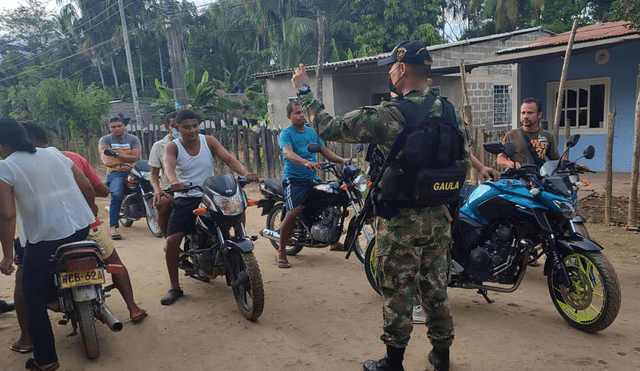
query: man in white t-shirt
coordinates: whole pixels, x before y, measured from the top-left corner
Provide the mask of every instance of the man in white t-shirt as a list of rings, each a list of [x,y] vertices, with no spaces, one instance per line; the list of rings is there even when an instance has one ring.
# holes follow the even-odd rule
[[[164,125],[168,133],[163,139],[154,143],[151,149],[149,157],[149,164],[151,168],[151,177],[150,182],[154,190],[154,205],[157,211],[158,225],[166,239],[167,233],[167,226],[168,220],[172,207],[174,201],[172,196],[162,191],[162,188],[168,187],[170,183],[167,177],[164,164],[164,158],[165,148],[168,143],[175,139],[173,135],[179,136],[176,119],[177,111],[173,111],[166,116]]]
[[[165,148],[165,168],[172,190],[180,190],[187,184],[202,186],[206,178],[214,175],[214,156],[227,164],[233,171],[254,181],[258,181],[258,174],[247,171],[242,164],[223,147],[218,140],[211,136],[199,135],[200,118],[194,112],[187,110],[182,110],[177,113],[176,119],[181,137],[167,144]],[[186,193],[175,193],[175,200],[168,223],[165,253],[171,288],[161,300],[161,305],[170,305],[184,293],[180,288],[178,273],[180,244],[184,236],[194,226],[196,217],[192,212],[201,202],[202,192],[193,190]]]

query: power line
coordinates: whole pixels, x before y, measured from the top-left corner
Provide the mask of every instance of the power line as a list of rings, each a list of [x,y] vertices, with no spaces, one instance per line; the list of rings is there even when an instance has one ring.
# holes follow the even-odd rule
[[[61,44],[53,45],[34,55],[30,57],[32,58],[37,56],[41,56],[51,51],[55,51],[56,50],[66,43],[71,43],[75,39],[81,35],[77,34],[66,40],[63,40]],[[108,20],[118,13],[115,13],[110,16],[104,19],[95,25],[86,30],[83,30],[83,32],[87,32],[97,27]],[[0,70],[0,73],[3,73],[7,71],[11,68],[16,68],[21,66],[32,61],[28,58],[22,62],[4,70]],[[93,18],[84,23],[85,24],[89,23]]]

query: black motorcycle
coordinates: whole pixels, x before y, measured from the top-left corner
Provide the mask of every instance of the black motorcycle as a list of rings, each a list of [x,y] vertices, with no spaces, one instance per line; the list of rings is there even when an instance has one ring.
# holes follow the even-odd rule
[[[297,255],[304,247],[321,248],[337,243],[344,232],[345,221],[349,214],[349,206],[353,209],[354,215],[349,224],[358,216],[364,205],[364,195],[367,190],[368,182],[366,175],[362,174],[359,166],[350,160],[345,165],[342,170],[333,163],[320,163],[320,168],[331,173],[338,179],[319,183],[310,189],[286,248],[286,255]],[[284,192],[282,179],[269,179],[259,183],[260,191],[265,198],[259,201],[258,207],[262,208],[262,215],[267,215],[266,228],[260,231],[260,235],[269,239],[275,249],[279,249],[280,225],[286,213],[284,205]],[[368,223],[363,223],[361,237],[350,245],[346,257],[353,251],[360,261],[364,262],[364,250],[368,244],[375,236],[375,228],[372,220]],[[320,146],[316,144],[309,144],[307,148],[310,153],[320,153]],[[364,147],[361,143],[357,148],[354,156],[363,151]]]
[[[254,248],[253,242],[258,236],[248,237],[245,230],[243,220],[246,207],[255,205],[258,201],[248,201],[243,188],[250,180],[245,177],[239,177],[237,181],[231,174],[207,177],[202,186],[189,186],[177,191],[166,189],[166,193],[185,192],[194,188],[203,191],[201,204],[192,212],[197,216],[195,224],[190,232],[186,234],[180,255],[179,268],[185,271],[185,275],[201,281],[206,282],[224,274],[228,286],[232,287],[236,303],[242,315],[250,321],[254,321],[262,314],[264,306],[264,288],[260,270],[253,252]]]
[[[601,331],[613,323],[620,309],[621,297],[620,285],[615,270],[602,252],[603,247],[587,238],[575,225],[583,220],[576,218],[578,209],[577,189],[581,186],[579,174],[589,170],[576,165],[575,161],[560,160],[546,163],[541,172],[536,165],[523,165],[520,169],[510,168],[502,173],[499,182],[483,182],[479,187],[468,186],[461,195],[461,208],[452,227],[453,246],[450,287],[475,289],[491,304],[486,291],[509,293],[517,290],[523,279],[531,256],[535,259],[547,255],[543,271],[547,277],[549,293],[557,310],[568,323],[585,332]],[[516,149],[513,143],[490,142],[484,144],[484,149],[493,154],[505,153],[510,159]],[[374,249],[376,243],[371,243],[367,254],[367,277],[376,290]],[[587,146],[583,156],[589,160],[596,154],[592,146]],[[580,135],[576,135],[569,138],[567,149],[576,145]],[[535,250],[539,244],[542,250]]]
[[[155,237],[162,238],[162,232],[157,221],[157,211],[153,204],[154,192],[150,182],[150,178],[151,170],[147,160],[141,160],[136,162],[125,179],[125,194],[121,205],[119,219],[120,224],[125,227],[130,227],[133,222],[145,217],[150,231]],[[117,153],[107,148],[103,153],[108,156],[116,156]],[[131,165],[122,163],[121,165]]]
[[[103,288],[102,286],[106,281],[106,273],[121,274],[125,271],[123,266],[114,264],[108,265],[101,259],[98,253],[98,247],[95,241],[80,241],[59,246],[51,260],[55,263],[54,278],[58,291],[58,297],[64,318],[58,322],[64,325],[71,321],[73,332],[68,336],[75,336],[79,327],[87,358],[92,359],[99,356],[99,347],[97,331],[95,324],[96,318],[104,323],[114,332],[122,331],[123,325],[111,311],[105,303],[106,293],[114,288],[113,284]]]

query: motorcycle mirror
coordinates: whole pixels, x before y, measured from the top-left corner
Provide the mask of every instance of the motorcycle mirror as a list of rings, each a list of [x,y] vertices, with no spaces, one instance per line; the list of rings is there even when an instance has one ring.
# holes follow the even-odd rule
[[[512,142],[508,142],[504,144],[504,152],[507,157],[511,158],[511,157],[516,151],[516,145]]]
[[[319,144],[315,143],[309,143],[307,146],[307,150],[311,153],[317,153],[321,151],[321,147]]]
[[[568,141],[567,142],[567,148],[571,148],[575,146],[578,142],[580,138],[580,134],[575,134],[570,136]]]
[[[592,145],[589,145],[584,149],[583,154],[584,158],[588,159],[592,159],[595,155],[595,149]]]
[[[505,148],[503,144],[497,141],[492,142],[483,143],[484,150],[492,154],[498,154],[504,152]]]
[[[117,157],[118,155],[118,153],[110,149],[106,149],[102,152],[106,155],[112,157]]]
[[[359,143],[356,149],[356,153],[355,151],[356,154],[362,152],[364,149],[364,144],[361,143],[360,145]]]

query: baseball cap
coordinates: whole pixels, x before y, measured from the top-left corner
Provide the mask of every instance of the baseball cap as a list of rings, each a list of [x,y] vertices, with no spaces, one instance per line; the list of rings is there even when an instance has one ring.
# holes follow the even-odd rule
[[[383,66],[398,62],[420,65],[432,65],[432,59],[425,44],[418,40],[412,40],[410,41],[403,41],[396,46],[393,50],[390,57],[381,60],[377,62],[377,66]]]

